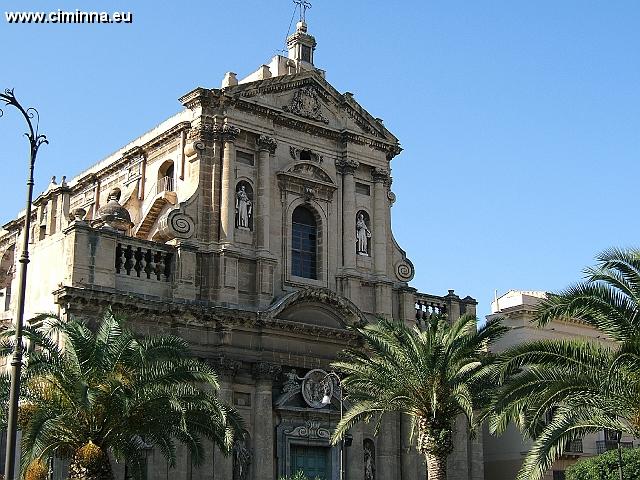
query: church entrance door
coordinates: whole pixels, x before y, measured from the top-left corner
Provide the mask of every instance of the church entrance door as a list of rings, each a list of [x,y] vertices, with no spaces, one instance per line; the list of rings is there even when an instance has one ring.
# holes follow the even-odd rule
[[[330,459],[329,460],[330,449],[326,447],[309,446],[299,445],[291,445],[291,473],[292,475],[302,470],[309,479],[330,480],[331,476]]]

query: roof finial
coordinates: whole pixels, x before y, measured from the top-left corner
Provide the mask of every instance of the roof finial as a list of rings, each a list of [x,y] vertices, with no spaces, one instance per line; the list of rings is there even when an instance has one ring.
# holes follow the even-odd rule
[[[300,17],[299,21],[303,23],[306,23],[306,10],[311,8],[312,6],[311,2],[307,0],[293,0],[294,4],[298,5],[298,6],[300,10]]]

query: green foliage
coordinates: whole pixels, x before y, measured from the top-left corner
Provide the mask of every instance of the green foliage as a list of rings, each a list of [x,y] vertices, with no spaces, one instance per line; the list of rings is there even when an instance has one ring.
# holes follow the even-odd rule
[[[568,441],[605,429],[618,430],[633,436],[640,436],[640,313],[640,250],[608,250],[598,257],[599,265],[586,270],[587,280],[557,295],[552,295],[540,304],[536,313],[537,320],[542,326],[555,319],[580,319],[601,331],[613,341],[613,346],[581,340],[543,340],[516,346],[504,352],[492,368],[500,388],[494,392],[494,409],[490,423],[491,433],[502,433],[509,422],[513,422],[534,441],[518,476],[518,480],[540,480],[544,474],[563,453]],[[552,411],[551,418],[544,419]]]
[[[220,401],[215,394],[218,386],[216,375],[211,367],[191,357],[187,342],[175,336],[139,337],[125,327],[125,320],[107,311],[94,331],[82,322],[74,320],[64,321],[49,315],[43,315],[44,326],[40,328],[26,327],[24,334],[36,349],[26,354],[21,381],[21,461],[22,471],[36,460],[49,458],[54,455],[85,463],[108,458],[101,453],[110,452],[118,461],[126,461],[131,475],[137,478],[141,473],[145,451],[151,443],[165,456],[172,467],[176,461],[177,442],[187,447],[195,464],[201,462],[205,453],[201,438],[209,438],[225,452],[230,452],[235,434],[242,431],[242,420],[234,410]],[[0,401],[7,402],[9,384],[6,374],[0,384]],[[10,350],[13,331],[3,333],[6,340],[0,349]],[[6,427],[6,417],[0,417],[0,428]]]
[[[376,420],[376,431],[385,412],[401,412],[409,415],[418,434],[418,450],[424,455],[434,455],[443,465],[452,448],[452,428],[454,419],[462,413],[474,424],[474,410],[482,406],[487,397],[483,393],[486,377],[486,365],[492,359],[485,354],[487,346],[505,332],[499,321],[491,321],[477,330],[477,318],[466,315],[451,323],[443,316],[433,316],[424,329],[407,327],[404,323],[381,319],[376,323],[358,329],[365,342],[365,348],[352,348],[343,352],[341,360],[334,363],[335,367],[346,375],[343,382],[351,406],[337,426],[332,439],[334,443],[359,421]]]
[[[566,474],[566,480],[619,480],[618,454],[617,450],[611,450],[601,455],[579,461],[567,469]],[[623,449],[622,452],[624,478],[629,480],[636,479],[640,479],[640,449]]]

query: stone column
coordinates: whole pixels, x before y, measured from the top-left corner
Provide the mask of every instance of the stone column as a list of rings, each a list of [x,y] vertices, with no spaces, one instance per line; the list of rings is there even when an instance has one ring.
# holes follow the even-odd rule
[[[235,162],[236,158],[235,147],[235,141],[240,131],[237,127],[226,124],[222,126],[222,137],[224,146],[223,157],[223,164],[221,192],[221,208],[220,212],[221,218],[221,241],[228,243],[233,243],[234,239],[235,219]]]
[[[232,454],[226,456],[216,447],[214,451],[213,467],[214,469],[214,478],[228,479],[232,479],[233,473],[233,458]],[[222,401],[228,405],[232,405],[233,387],[233,377],[225,371],[219,378],[219,385],[218,396]]]
[[[362,423],[357,423],[351,430],[353,437],[353,441],[351,446],[345,448],[346,458],[346,479],[360,480],[364,480],[364,454],[363,443],[364,439]]]
[[[254,447],[254,454],[251,468],[253,480],[261,480],[274,478],[275,473],[274,456],[274,426],[272,392],[273,381],[281,371],[281,366],[268,363],[260,362],[253,365],[253,375],[256,380],[256,384],[254,408],[254,423],[252,443]]]
[[[399,421],[397,413],[386,413],[382,420],[381,430],[377,440],[376,463],[377,472],[376,477],[380,479],[400,479],[400,468],[398,454],[399,450],[400,434]]]
[[[388,204],[386,184],[389,178],[387,170],[380,168],[372,168],[372,174],[374,185],[374,196],[373,241],[374,271],[377,276],[387,276],[387,235],[386,220],[388,213]]]
[[[424,478],[418,476],[418,459],[414,446],[415,442],[415,438],[412,439],[411,424],[411,418],[405,414],[401,414],[400,425],[401,459],[402,479]]]
[[[359,165],[357,161],[349,159],[343,159],[336,162],[336,166],[342,175],[342,185],[343,189],[342,196],[342,216],[343,234],[342,239],[343,265],[346,270],[351,269],[355,269],[356,265],[355,240],[355,224],[356,220],[355,203],[355,185],[354,174]]]
[[[277,143],[274,138],[264,135],[260,135],[257,140],[258,154],[258,176],[257,197],[258,201],[257,210],[257,244],[259,249],[269,251],[270,247],[269,239],[270,237],[270,210],[271,188],[270,156],[275,154]]]

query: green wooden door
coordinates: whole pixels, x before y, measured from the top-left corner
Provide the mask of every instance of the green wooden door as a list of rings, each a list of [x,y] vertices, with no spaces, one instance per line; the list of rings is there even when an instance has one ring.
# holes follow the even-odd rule
[[[316,447],[310,446],[291,445],[291,476],[301,470],[309,479],[314,480],[317,478],[320,480],[330,480],[330,468],[329,455],[330,449],[325,447]]]

